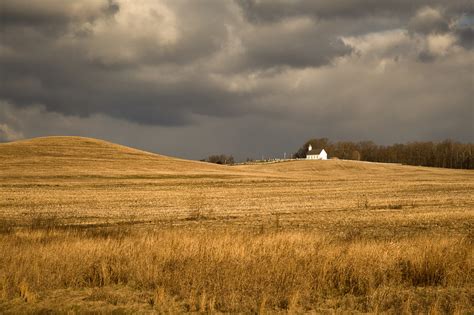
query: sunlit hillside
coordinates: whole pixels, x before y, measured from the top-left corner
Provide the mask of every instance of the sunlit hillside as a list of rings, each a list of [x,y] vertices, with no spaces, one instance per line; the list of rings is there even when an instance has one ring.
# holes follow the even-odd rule
[[[468,313],[473,311],[473,283],[474,177],[472,171],[443,169],[339,160],[317,161],[300,160],[232,166],[223,166],[162,156],[94,139],[74,137],[48,137],[0,144],[0,312],[19,313],[45,311],[78,312],[87,310],[137,312],[309,312]]]
[[[116,174],[138,174],[180,172],[223,172],[227,170],[217,165],[168,157],[131,148],[96,139],[80,137],[46,137],[0,144],[0,170],[5,174],[30,176],[37,175],[61,175],[65,176],[95,174],[111,175]]]

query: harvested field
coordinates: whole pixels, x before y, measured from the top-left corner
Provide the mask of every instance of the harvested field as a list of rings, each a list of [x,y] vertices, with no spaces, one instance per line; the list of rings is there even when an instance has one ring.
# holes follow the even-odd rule
[[[0,145],[0,311],[13,313],[45,311],[152,312],[307,312],[470,313],[474,311],[474,173],[469,171],[338,160],[320,161],[291,161],[269,164],[222,166],[161,156],[93,139],[74,137],[48,137]]]

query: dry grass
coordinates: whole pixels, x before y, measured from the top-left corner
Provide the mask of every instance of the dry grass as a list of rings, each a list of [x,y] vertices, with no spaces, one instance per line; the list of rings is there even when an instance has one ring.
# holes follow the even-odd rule
[[[130,303],[131,296],[119,296],[111,288],[129,287],[133,291],[142,293],[143,297],[138,304],[139,309],[168,308],[178,311],[207,311],[211,309],[226,312],[256,312],[260,309],[300,311],[309,310],[354,310],[362,312],[387,311],[399,313],[408,308],[412,312],[427,312],[435,308],[438,312],[468,311],[473,298],[473,239],[446,236],[433,238],[424,236],[392,242],[359,240],[347,241],[330,238],[311,232],[272,232],[261,234],[254,232],[169,228],[153,230],[141,230],[123,235],[99,236],[76,230],[21,230],[1,237],[1,253],[2,279],[0,288],[7,308],[19,305],[21,301],[36,302],[36,294],[48,296],[48,291],[60,289],[105,288],[86,295],[85,302],[102,301],[123,307]]]
[[[0,145],[0,312],[36,312],[53,310],[63,312],[186,312],[306,312],[331,313],[335,312],[441,313],[470,313],[474,312],[473,257],[474,204],[472,171],[452,170],[344,161],[303,161],[229,167],[169,158],[131,149],[92,139],[56,137]]]

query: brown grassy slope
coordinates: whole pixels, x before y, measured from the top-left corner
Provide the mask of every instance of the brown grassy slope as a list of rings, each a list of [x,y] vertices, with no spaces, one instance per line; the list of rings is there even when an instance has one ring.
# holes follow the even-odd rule
[[[361,162],[341,160],[317,161],[288,161],[280,163],[266,163],[250,165],[242,165],[231,167],[165,156],[144,151],[92,138],[66,136],[54,136],[37,138],[6,143],[0,143],[0,175],[17,177],[26,176],[36,177],[47,176],[113,175],[177,173],[187,175],[198,173],[217,173],[225,175],[251,175],[265,177],[286,177],[290,179],[299,179],[303,177],[318,179],[341,176],[364,176],[375,174],[391,175],[404,173],[417,174],[468,174],[463,170],[459,170],[406,166],[402,166],[398,164]]]
[[[301,161],[229,167],[163,157],[97,140],[73,137],[51,137],[0,145],[0,313],[113,311],[134,312],[166,312],[203,311],[242,312],[275,311],[331,313],[337,312],[440,313],[473,313],[473,281],[474,179],[472,171],[453,170],[346,161]]]
[[[226,173],[229,169],[218,165],[169,157],[135,149],[92,138],[57,136],[55,137],[45,137],[0,144],[0,173],[4,176],[19,176],[90,175],[138,174],[184,172],[190,173],[209,172]]]
[[[0,144],[0,217],[19,220],[39,215],[51,215],[69,222],[94,222],[98,223],[137,220],[164,220],[189,224],[185,219],[198,217],[208,225],[270,226],[279,220],[282,226],[289,228],[315,228],[343,233],[348,229],[362,229],[364,233],[394,235],[426,230],[435,231],[448,229],[454,233],[472,229],[474,202],[473,196],[474,180],[472,171],[443,169],[347,161],[294,161],[280,163],[229,167],[165,157],[93,139],[73,137],[47,137],[5,144]]]
[[[316,160],[295,160],[285,161],[278,163],[269,163],[242,165],[235,166],[236,168],[250,172],[264,172],[274,174],[286,174],[293,178],[298,178],[305,177],[317,179],[325,179],[329,180],[333,177],[343,176],[350,176],[363,178],[373,175],[395,175],[402,176],[405,174],[411,177],[414,175],[445,175],[450,176],[474,174],[472,171],[441,168],[436,168],[415,166],[411,166],[393,163],[383,163],[335,159],[326,161]]]

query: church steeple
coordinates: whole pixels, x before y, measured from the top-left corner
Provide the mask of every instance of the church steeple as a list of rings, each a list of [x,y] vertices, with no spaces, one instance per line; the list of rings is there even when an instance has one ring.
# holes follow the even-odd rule
[[[311,151],[312,151],[312,147],[311,143],[308,147],[308,152]]]

